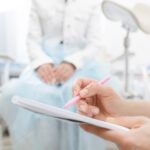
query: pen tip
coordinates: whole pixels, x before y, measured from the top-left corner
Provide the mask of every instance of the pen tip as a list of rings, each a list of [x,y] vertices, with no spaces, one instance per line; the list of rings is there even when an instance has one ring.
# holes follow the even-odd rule
[[[69,107],[66,105],[64,105],[63,108],[66,109]]]

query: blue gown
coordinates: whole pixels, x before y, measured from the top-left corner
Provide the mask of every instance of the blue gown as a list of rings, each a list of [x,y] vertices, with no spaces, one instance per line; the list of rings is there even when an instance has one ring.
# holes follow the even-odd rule
[[[72,98],[72,85],[75,79],[82,77],[88,77],[93,78],[99,80],[105,76],[110,74],[109,70],[107,65],[96,63],[95,60],[87,62],[83,69],[78,69],[71,78],[67,81],[61,86],[55,85],[49,85],[42,82],[34,71],[29,67],[23,72],[20,78],[16,80],[12,80],[9,84],[5,85],[2,90],[2,94],[0,98],[0,112],[7,124],[10,132],[12,143],[12,149],[15,150],[104,150],[106,145],[103,140],[95,136],[85,132],[81,129],[78,124],[73,123],[69,122],[68,123],[61,121],[25,110],[16,106],[11,103],[12,96],[17,95],[36,100],[40,102],[52,105],[59,107],[62,107],[68,100]],[[68,50],[64,50],[61,46],[57,46],[51,50],[45,46],[44,48],[46,53],[54,60],[55,64],[58,64],[67,56],[71,54]],[[114,78],[108,83],[113,86],[117,87],[116,82]],[[75,111],[75,107],[71,107],[70,111]]]

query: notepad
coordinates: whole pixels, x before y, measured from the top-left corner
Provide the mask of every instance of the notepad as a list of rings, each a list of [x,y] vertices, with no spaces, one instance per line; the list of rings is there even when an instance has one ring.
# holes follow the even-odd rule
[[[78,123],[85,123],[93,125],[99,127],[111,130],[124,131],[129,131],[129,129],[122,126],[110,123],[100,120],[95,119],[81,115],[77,113],[71,112],[62,108],[55,107],[50,105],[39,102],[34,100],[28,99],[22,97],[14,96],[12,100],[13,103],[18,106],[33,112],[37,113],[51,117],[64,121],[64,120],[66,121]]]

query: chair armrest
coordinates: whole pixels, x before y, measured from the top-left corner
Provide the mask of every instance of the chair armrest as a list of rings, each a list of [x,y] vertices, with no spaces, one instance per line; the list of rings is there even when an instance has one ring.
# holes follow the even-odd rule
[[[2,53],[0,53],[0,58],[5,59],[3,60],[14,61],[14,60],[10,55]]]

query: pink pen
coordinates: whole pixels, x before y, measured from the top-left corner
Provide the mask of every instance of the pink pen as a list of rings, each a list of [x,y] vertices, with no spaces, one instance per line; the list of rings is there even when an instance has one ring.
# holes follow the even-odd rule
[[[81,97],[79,96],[77,96],[75,97],[65,104],[64,107],[65,109],[76,103],[79,99],[80,100]],[[105,77],[105,78],[98,82],[98,84],[104,84],[110,80],[110,77]]]

